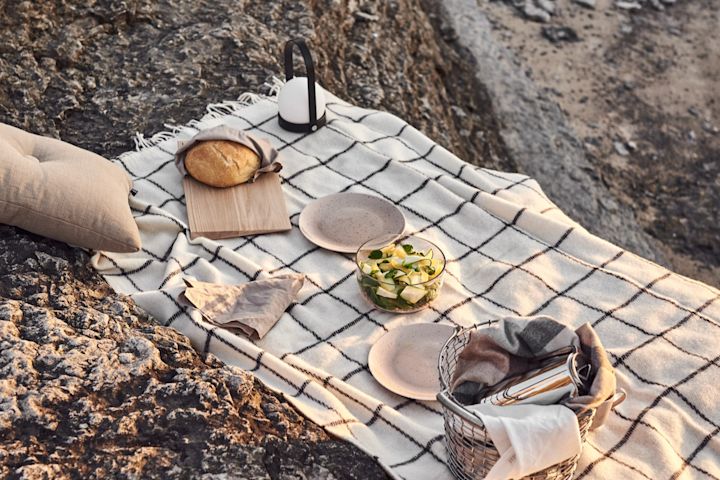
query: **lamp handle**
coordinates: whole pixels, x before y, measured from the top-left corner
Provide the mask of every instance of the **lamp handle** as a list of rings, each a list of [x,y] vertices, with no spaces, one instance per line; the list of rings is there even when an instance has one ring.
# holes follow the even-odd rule
[[[286,42],[284,49],[284,63],[286,82],[294,78],[293,55],[293,49],[296,44],[302,55],[304,61],[308,82],[308,102],[310,126],[311,130],[317,129],[317,119],[314,65],[310,51],[304,39],[294,39]]]

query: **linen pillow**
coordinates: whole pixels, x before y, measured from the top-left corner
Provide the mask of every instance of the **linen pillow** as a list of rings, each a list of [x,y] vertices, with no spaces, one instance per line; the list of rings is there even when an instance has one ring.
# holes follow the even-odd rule
[[[138,229],[130,211],[128,198],[131,182],[122,169],[98,155],[61,141],[32,134],[16,128],[0,123],[0,222],[15,226],[37,234],[89,249],[119,252],[131,252],[139,250],[141,244]]]

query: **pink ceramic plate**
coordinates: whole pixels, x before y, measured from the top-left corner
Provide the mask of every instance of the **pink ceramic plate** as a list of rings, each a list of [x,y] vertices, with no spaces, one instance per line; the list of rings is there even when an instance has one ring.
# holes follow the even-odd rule
[[[401,211],[393,204],[379,197],[358,193],[339,193],[320,198],[306,206],[299,217],[299,226],[302,233],[307,239],[323,248],[334,251],[348,253],[355,253],[362,244],[371,239],[386,235],[390,235],[397,239],[405,230],[405,219]]]
[[[379,339],[371,348],[368,360],[370,371],[378,382],[391,391],[405,397],[420,400],[435,400],[437,394],[441,389],[438,372],[438,359],[441,349],[454,332],[454,328],[450,325],[431,323],[427,324],[416,324],[395,328]]]

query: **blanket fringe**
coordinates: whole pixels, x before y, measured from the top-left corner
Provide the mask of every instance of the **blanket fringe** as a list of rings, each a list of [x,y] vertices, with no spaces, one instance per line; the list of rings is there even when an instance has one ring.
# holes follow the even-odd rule
[[[160,131],[147,139],[143,133],[137,132],[133,139],[136,153],[145,149],[154,147],[160,143],[174,138],[185,129],[198,130],[198,125],[203,121],[210,119],[223,117],[231,114],[241,109],[254,104],[262,100],[276,98],[284,81],[274,76],[270,81],[263,84],[263,88],[269,93],[263,94],[248,92],[243,93],[235,100],[222,102],[208,105],[206,109],[207,113],[199,120],[195,119],[191,120],[185,125],[177,125],[165,124],[164,126],[167,130]],[[135,152],[125,152],[118,157],[119,160]]]

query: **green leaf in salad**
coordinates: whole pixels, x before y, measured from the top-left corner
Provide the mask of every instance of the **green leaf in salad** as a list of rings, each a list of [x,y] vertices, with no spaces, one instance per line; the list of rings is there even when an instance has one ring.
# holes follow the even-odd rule
[[[409,254],[413,253],[413,246],[410,244],[403,244],[402,247],[407,254]]]
[[[386,278],[394,278],[396,274],[399,271],[396,269],[392,269],[388,271],[384,274],[385,279]]]
[[[383,253],[379,250],[374,250],[369,253],[368,258],[373,259],[380,259],[383,257]]]

